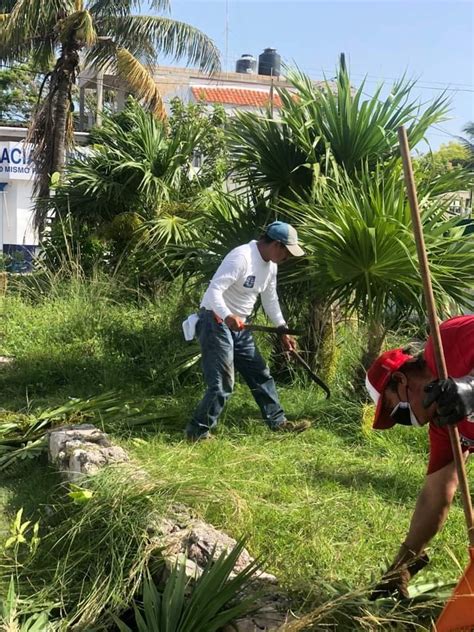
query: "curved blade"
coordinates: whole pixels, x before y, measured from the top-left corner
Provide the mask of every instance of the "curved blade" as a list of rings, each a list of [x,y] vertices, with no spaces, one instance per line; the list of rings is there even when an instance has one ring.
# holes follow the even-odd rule
[[[292,353],[296,359],[306,370],[311,377],[313,381],[319,385],[323,389],[326,394],[326,399],[329,399],[331,394],[329,388],[322,379],[318,377],[304,359],[300,355],[298,352],[294,351]]]

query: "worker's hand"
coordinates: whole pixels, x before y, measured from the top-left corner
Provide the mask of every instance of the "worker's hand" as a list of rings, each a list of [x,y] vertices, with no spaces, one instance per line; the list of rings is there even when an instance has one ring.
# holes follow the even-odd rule
[[[436,403],[437,416],[434,420],[438,426],[443,426],[451,424],[456,424],[467,416],[472,414],[474,410],[474,376],[468,376],[461,378],[449,378],[445,380],[436,380],[428,384],[424,389],[426,394],[423,404],[426,409],[434,403]]]
[[[239,331],[243,330],[245,326],[245,322],[240,318],[234,315],[230,315],[225,318],[225,324],[233,331]]]
[[[281,343],[285,352],[289,352],[296,351],[297,347],[296,339],[292,336],[287,334],[284,334],[280,336]]]
[[[387,598],[392,597],[398,600],[409,599],[408,584],[412,577],[425,567],[429,561],[429,557],[424,553],[410,561],[399,564],[392,565],[385,573],[378,584],[377,584],[368,598],[372,601],[381,598]]]

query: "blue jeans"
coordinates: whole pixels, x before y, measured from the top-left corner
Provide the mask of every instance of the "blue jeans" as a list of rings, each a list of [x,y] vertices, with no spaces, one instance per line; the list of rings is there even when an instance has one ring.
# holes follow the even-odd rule
[[[234,368],[240,373],[248,385],[265,421],[270,428],[274,428],[286,420],[276,390],[275,383],[265,362],[255,345],[251,332],[247,330],[236,332],[230,330],[225,323],[217,323],[211,310],[203,310],[200,314],[196,330],[202,353],[202,368],[207,389],[192,418],[186,429],[186,434],[196,437],[206,435],[214,428],[226,402],[232,393],[234,386]]]

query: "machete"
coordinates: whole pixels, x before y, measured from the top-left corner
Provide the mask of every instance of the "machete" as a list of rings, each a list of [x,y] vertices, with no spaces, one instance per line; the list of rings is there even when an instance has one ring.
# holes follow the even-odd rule
[[[301,356],[297,351],[290,352],[300,365],[304,367],[314,382],[320,386],[324,391],[326,395],[326,399],[330,399],[330,390],[323,380],[317,376],[305,360]],[[259,331],[283,335],[302,335],[301,331],[293,329],[281,328],[260,325],[246,324],[244,328],[253,331]]]

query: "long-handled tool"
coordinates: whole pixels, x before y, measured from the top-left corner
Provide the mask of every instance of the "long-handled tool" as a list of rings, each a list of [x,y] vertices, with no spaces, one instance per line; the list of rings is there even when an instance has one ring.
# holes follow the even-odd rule
[[[245,324],[244,328],[253,331],[272,333],[277,333],[281,335],[283,334],[296,336],[301,335],[304,333],[301,331],[296,329],[286,328],[282,328],[284,327],[279,328],[268,326],[252,324]]]
[[[292,351],[291,353],[298,363],[306,369],[312,380],[324,390],[327,400],[330,396],[330,389],[321,378],[317,376],[308,364],[297,351]],[[301,331],[293,329],[287,329],[265,326],[249,324],[245,324],[245,329],[252,331],[258,331],[270,333],[293,335],[302,335]]]
[[[474,626],[474,526],[472,505],[458,431],[456,426],[449,425],[448,429],[461,493],[469,540],[469,550],[470,562],[454,591],[437,621],[435,627],[435,632],[452,632],[464,630],[471,630]],[[432,287],[421,222],[406,130],[403,126],[398,129],[398,133],[408,197],[411,211],[412,221],[424,291],[435,355],[436,365],[439,379],[444,379],[448,377],[443,350]]]

